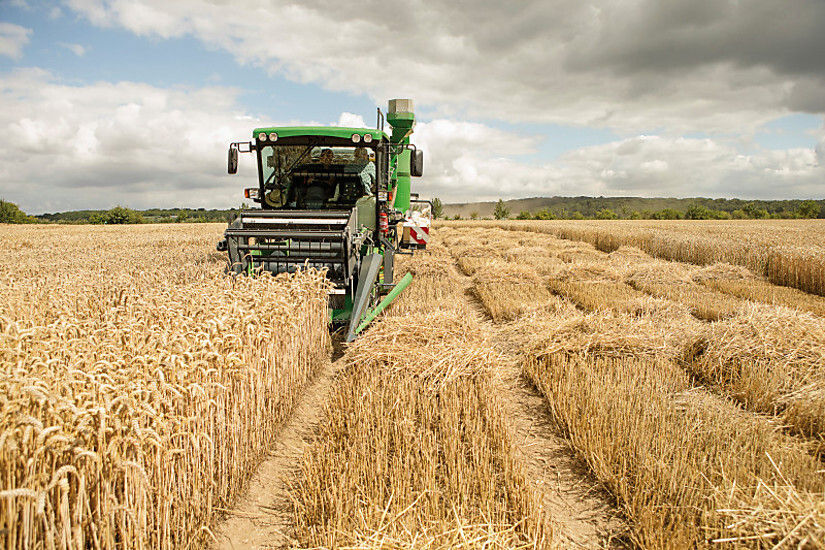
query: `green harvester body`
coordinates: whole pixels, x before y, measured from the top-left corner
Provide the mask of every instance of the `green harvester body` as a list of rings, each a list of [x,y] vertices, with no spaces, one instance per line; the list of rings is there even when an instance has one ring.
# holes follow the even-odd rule
[[[244,210],[229,226],[217,248],[229,252],[230,272],[234,274],[253,274],[263,270],[274,273],[291,272],[308,267],[325,270],[334,287],[330,297],[330,321],[335,324],[348,324],[347,340],[352,340],[411,283],[412,276],[407,274],[397,284],[394,280],[394,255],[407,252],[400,241],[404,221],[411,208],[411,177],[422,173],[424,156],[409,141],[415,125],[412,100],[391,100],[386,119],[391,128],[390,133],[383,131],[384,115],[378,110],[378,128],[318,126],[263,127],[254,129],[251,141],[231,143],[229,151],[229,173],[236,173],[239,151],[257,156],[258,187],[246,189],[246,196],[262,206],[258,209]]]

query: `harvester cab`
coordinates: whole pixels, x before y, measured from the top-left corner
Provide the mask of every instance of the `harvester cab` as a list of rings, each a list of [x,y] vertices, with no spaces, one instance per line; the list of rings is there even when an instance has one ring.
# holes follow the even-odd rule
[[[335,127],[271,127],[254,129],[252,141],[230,143],[228,158],[228,173],[237,173],[239,153],[251,153],[257,158],[258,185],[245,189],[245,197],[259,204],[259,208],[244,210],[227,228],[217,250],[228,251],[230,272],[237,275],[266,271],[277,274],[309,267],[325,270],[332,285],[330,305],[333,324],[348,324],[347,341],[351,340],[412,281],[410,273],[396,282],[394,275],[394,256],[399,253],[410,253],[429,237],[429,222],[421,212],[421,202],[411,198],[411,177],[423,175],[423,153],[409,142],[415,123],[412,99],[390,100],[386,120],[392,132],[384,132],[385,117],[379,108],[376,129]],[[411,241],[409,234],[417,236],[418,240]]]

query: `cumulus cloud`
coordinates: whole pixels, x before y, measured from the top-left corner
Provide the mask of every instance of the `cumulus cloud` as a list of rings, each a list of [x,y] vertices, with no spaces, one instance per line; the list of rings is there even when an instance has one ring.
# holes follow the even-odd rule
[[[825,172],[816,164],[813,149],[793,149],[781,151],[762,151],[755,154],[741,154],[735,147],[709,139],[672,138],[659,136],[640,136],[602,145],[584,148],[563,155],[560,162],[580,173],[587,173],[596,188],[589,194],[659,196],[694,196],[764,198],[809,197],[814,195]]]
[[[359,128],[368,127],[361,115],[359,115],[347,112],[343,112],[340,116],[338,121],[336,125],[343,127]]]
[[[50,74],[31,68],[0,77],[0,146],[7,161],[0,166],[0,196],[19,203],[26,211],[37,212],[112,206],[119,203],[135,207],[174,205],[224,207],[238,203],[240,182],[225,175],[226,148],[229,141],[246,138],[258,120],[244,114],[235,103],[235,91],[227,88],[165,89],[138,83],[126,82],[71,86],[59,83]],[[253,173],[251,160],[245,159],[241,166],[249,179]]]
[[[427,153],[426,177],[416,182],[423,195],[440,197],[450,202],[556,195],[572,196],[587,195],[660,197],[665,196],[689,197],[694,196],[764,198],[805,198],[821,195],[825,170],[812,149],[795,149],[742,154],[732,145],[713,140],[662,136],[638,136],[569,151],[552,162],[532,162],[519,156],[530,153],[538,144],[538,138],[526,137],[472,123],[437,120],[416,127],[415,140]]]
[[[30,29],[10,23],[4,22],[0,22],[0,55],[7,56],[16,59],[21,57],[24,46],[29,43],[29,37],[32,32]]]
[[[87,50],[84,46],[79,44],[73,43],[60,42],[59,45],[64,48],[76,55],[76,56],[81,57],[85,54]]]
[[[629,133],[656,130],[673,134],[686,131],[752,131],[764,122],[792,111],[825,112],[825,32],[825,4],[819,0],[796,0],[792,8],[774,0],[634,0],[630,2],[561,0],[524,0],[515,10],[510,3],[458,3],[446,0],[397,4],[368,0],[355,8],[335,0],[250,0],[242,6],[198,0],[164,1],[69,0],[73,9],[97,25],[123,27],[139,35],[166,37],[192,35],[209,45],[235,53],[242,63],[254,62],[299,81],[320,83],[330,89],[370,94],[379,104],[389,97],[413,97],[434,116],[510,119],[608,127]],[[357,36],[369,41],[369,47],[353,48]]]
[[[131,82],[67,85],[43,70],[27,69],[0,76],[0,145],[7,161],[0,165],[0,195],[33,213],[86,208],[106,208],[119,204],[140,208],[159,206],[228,207],[240,203],[240,190],[256,181],[252,156],[242,156],[239,176],[225,175],[226,146],[231,141],[249,139],[252,128],[262,125],[301,125],[308,121],[262,119],[238,106],[237,91],[228,87],[166,88]],[[820,134],[818,148],[742,153],[733,144],[715,139],[693,139],[664,135],[636,135],[600,145],[570,150],[551,162],[538,161],[543,138],[499,129],[482,123],[446,118],[439,118],[417,124],[413,140],[425,153],[425,177],[415,179],[417,193],[453,202],[532,196],[576,195],[694,196],[768,198],[821,196],[825,172],[823,160],[825,129]],[[366,126],[358,115],[344,112],[334,124]]]

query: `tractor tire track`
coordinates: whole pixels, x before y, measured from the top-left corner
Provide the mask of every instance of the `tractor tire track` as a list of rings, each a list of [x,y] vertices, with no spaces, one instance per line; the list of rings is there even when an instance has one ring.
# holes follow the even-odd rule
[[[555,546],[562,548],[596,549],[603,548],[626,548],[633,547],[626,541],[627,525],[613,498],[604,490],[559,431],[551,416],[546,402],[531,383],[522,376],[515,347],[485,313],[472,291],[472,280],[456,266],[452,267],[464,284],[464,297],[498,352],[503,355],[499,373],[499,393],[517,452],[521,455],[527,477],[554,525],[556,535]]]
[[[483,311],[471,291],[472,280],[454,266],[454,270],[463,282],[465,299],[495,348],[502,356],[498,381],[498,391],[517,452],[521,456],[527,476],[554,524],[556,536],[555,546],[562,548],[627,548],[622,535],[626,532],[626,524],[609,496],[601,488],[555,426],[544,400],[532,385],[522,377],[515,347]],[[302,395],[294,412],[275,437],[268,459],[263,461],[249,483],[249,488],[214,531],[216,540],[214,548],[222,550],[294,548],[297,544],[293,534],[294,519],[292,505],[287,493],[288,479],[297,475],[303,454],[315,439],[318,427],[323,417],[324,404],[344,363],[338,357],[323,366]]]

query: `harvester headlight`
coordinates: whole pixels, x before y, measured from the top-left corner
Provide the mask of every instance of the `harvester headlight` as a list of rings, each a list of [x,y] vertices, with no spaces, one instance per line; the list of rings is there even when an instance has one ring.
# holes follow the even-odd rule
[[[269,140],[274,142],[277,141],[278,137],[278,134],[274,132],[273,132],[269,134]]]
[[[363,136],[364,143],[370,143],[372,140],[372,135],[368,133]]]
[[[261,132],[261,133],[258,134],[258,141],[266,141],[267,137],[266,133]]]
[[[353,143],[358,143],[361,139],[361,135],[357,133],[353,133],[351,137]]]

